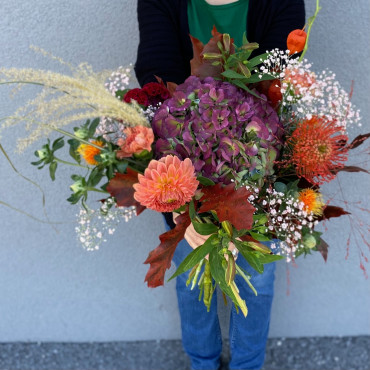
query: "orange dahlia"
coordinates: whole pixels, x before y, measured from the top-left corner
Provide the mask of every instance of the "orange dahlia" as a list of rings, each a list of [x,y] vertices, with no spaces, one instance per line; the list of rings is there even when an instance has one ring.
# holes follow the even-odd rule
[[[94,157],[102,152],[101,151],[101,150],[93,146],[86,144],[82,144],[78,147],[77,151],[84,159],[88,164],[93,165],[98,165],[98,163],[95,159]],[[95,140],[91,142],[98,146],[103,147],[104,143],[101,141]]]
[[[306,179],[313,184],[320,185],[335,178],[337,169],[342,168],[347,159],[348,150],[344,145],[348,139],[347,135],[342,134],[342,127],[337,126],[335,121],[329,120],[327,118],[314,116],[311,119],[300,122],[297,127],[288,140],[287,145],[292,149],[290,161],[295,165],[297,175]]]
[[[307,212],[308,213],[313,213],[313,214],[318,216],[322,215],[325,204],[323,201],[322,196],[318,191],[308,188],[299,192],[298,200],[304,204],[303,210]]]
[[[134,197],[138,202],[150,209],[160,212],[170,212],[180,207],[190,200],[195,193],[199,183],[196,178],[191,160],[188,158],[181,162],[177,156],[169,155],[158,160],[152,160],[145,171],[144,175],[138,175],[139,183],[134,185],[135,192]]]

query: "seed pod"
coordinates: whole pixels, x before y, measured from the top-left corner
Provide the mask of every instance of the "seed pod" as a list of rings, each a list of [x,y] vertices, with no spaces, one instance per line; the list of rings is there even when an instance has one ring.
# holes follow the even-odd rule
[[[287,47],[291,53],[288,54],[292,55],[292,54],[301,52],[304,48],[306,41],[307,35],[305,31],[298,29],[296,29],[289,33],[287,40]]]

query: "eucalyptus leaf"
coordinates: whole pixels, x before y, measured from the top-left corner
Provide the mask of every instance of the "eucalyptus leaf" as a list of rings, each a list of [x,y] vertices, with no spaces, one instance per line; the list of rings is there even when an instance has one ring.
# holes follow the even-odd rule
[[[281,182],[275,182],[274,185],[275,190],[278,192],[284,193],[285,194],[287,190],[287,185]]]

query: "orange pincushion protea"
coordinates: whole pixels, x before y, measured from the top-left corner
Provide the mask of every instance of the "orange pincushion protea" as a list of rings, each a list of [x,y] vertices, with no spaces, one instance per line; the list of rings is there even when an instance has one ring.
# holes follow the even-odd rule
[[[199,183],[196,178],[191,160],[187,158],[181,162],[177,156],[169,155],[158,160],[152,160],[145,171],[144,175],[138,175],[139,183],[134,185],[135,192],[134,195],[135,200],[150,209],[160,212],[170,212],[180,207],[190,200],[195,193]]]
[[[93,165],[97,165],[98,163],[95,159],[94,157],[102,152],[101,151],[101,150],[93,146],[86,144],[82,144],[78,147],[77,151],[84,159],[88,164]],[[92,143],[98,146],[103,147],[104,143],[101,141],[94,140]]]
[[[342,128],[336,125],[336,121],[331,121],[324,117],[319,117],[315,116],[310,119],[299,123],[287,142],[288,145],[292,150],[290,161],[295,165],[297,175],[306,179],[313,184],[320,185],[335,178],[337,169],[342,168],[347,160],[348,149],[344,145],[348,139],[347,135],[342,134]]]
[[[303,210],[307,212],[308,213],[313,213],[313,214],[318,216],[322,215],[325,204],[323,201],[321,194],[319,192],[309,188],[307,188],[299,192],[298,200],[304,204]]]

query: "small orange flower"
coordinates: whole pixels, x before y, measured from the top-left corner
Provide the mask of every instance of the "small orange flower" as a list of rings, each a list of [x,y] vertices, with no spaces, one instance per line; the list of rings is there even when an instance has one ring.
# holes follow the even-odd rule
[[[298,200],[304,204],[304,206],[303,210],[307,212],[308,213],[313,213],[313,214],[318,216],[322,215],[325,204],[323,201],[322,196],[318,191],[308,188],[299,192]]]
[[[116,154],[119,159],[132,156],[134,154],[139,154],[144,150],[151,151],[151,145],[154,140],[153,129],[142,126],[137,126],[135,127],[129,127],[124,130],[124,132],[126,135],[126,139],[119,139],[117,143],[120,147]]]
[[[287,47],[290,52],[289,54],[292,55],[292,54],[301,52],[304,48],[306,41],[307,35],[305,31],[298,29],[296,29],[289,33],[287,40]]]
[[[82,144],[78,147],[77,151],[84,159],[88,164],[93,165],[98,165],[98,163],[95,159],[94,157],[102,152],[101,151],[101,150],[93,146],[86,144]],[[98,146],[103,147],[104,143],[102,141],[94,140],[93,139],[92,143]]]
[[[160,212],[171,212],[190,201],[196,190],[199,183],[196,178],[191,160],[187,157],[183,162],[176,156],[169,155],[158,160],[152,160],[145,171],[144,175],[138,175],[139,183],[133,185],[135,190],[134,197],[138,202],[150,209]]]
[[[309,120],[305,120],[299,123],[286,144],[291,148],[291,157],[289,162],[295,165],[297,175],[306,179],[313,184],[320,185],[335,178],[337,169],[342,168],[347,159],[348,150],[344,145],[348,140],[347,135],[342,134],[343,128],[337,125],[335,121],[328,120],[326,117],[320,117],[314,116]]]

